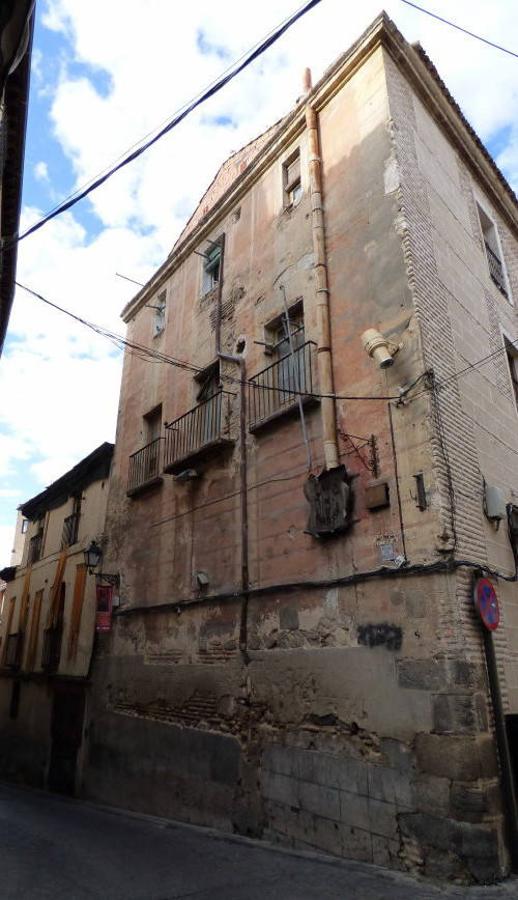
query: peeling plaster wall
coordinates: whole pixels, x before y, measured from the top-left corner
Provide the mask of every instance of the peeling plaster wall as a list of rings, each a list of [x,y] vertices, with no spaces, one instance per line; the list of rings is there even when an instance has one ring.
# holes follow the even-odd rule
[[[141,417],[160,403],[169,422],[196,404],[192,373],[168,366],[150,366],[129,355],[125,362],[108,515],[107,566],[121,572],[123,609],[110,635],[101,637],[93,679],[86,795],[94,799],[413,871],[464,881],[492,881],[507,869],[495,752],[491,735],[485,674],[474,625],[466,642],[467,575],[440,574],[370,580],[360,584],[251,595],[246,611],[246,653],[241,652],[244,606],[234,595],[241,578],[238,400],[233,398],[229,430],[236,444],[202,465],[202,478],[182,486],[169,476],[147,493],[127,498],[128,456],[145,443]],[[424,373],[433,322],[419,288],[437,269],[422,207],[424,194],[415,147],[412,92],[385,52],[378,47],[328,101],[320,112],[335,389],[339,395],[389,397]],[[393,408],[394,444],[385,400],[337,401],[340,455],[349,472],[354,495],[353,526],[346,536],[321,542],[306,533],[308,510],[302,489],[306,475],[306,454],[297,418],[285,418],[247,437],[250,588],[296,581],[330,579],[378,568],[387,547],[413,564],[433,562],[451,552],[453,534],[448,487],[435,407],[424,390],[414,402]],[[264,325],[282,311],[281,279],[291,302],[303,297],[307,339],[316,335],[306,136],[304,131],[261,176],[208,238],[226,234],[222,345],[228,353],[244,338],[247,378],[270,363],[261,346]],[[161,337],[152,339],[152,311],[142,307],[130,323],[128,336],[203,368],[214,359],[215,295],[200,298],[201,259],[193,253],[167,281],[167,326]],[[402,346],[391,369],[379,371],[361,348],[360,334],[374,326]],[[281,162],[299,145],[301,150],[303,198],[292,211],[282,210]],[[367,509],[367,489],[373,478],[363,440],[375,434],[380,477],[388,483],[390,504],[374,512]],[[306,411],[306,422],[315,468],[323,463],[318,407]],[[484,559],[480,515],[464,538],[463,552]],[[225,601],[202,600],[193,577],[199,569],[208,574],[208,594],[228,593]],[[428,508],[417,507],[415,474],[422,473]],[[470,443],[474,435],[460,414],[459,438]],[[235,378],[240,370],[226,363],[223,371]],[[446,340],[442,358],[454,366]]]

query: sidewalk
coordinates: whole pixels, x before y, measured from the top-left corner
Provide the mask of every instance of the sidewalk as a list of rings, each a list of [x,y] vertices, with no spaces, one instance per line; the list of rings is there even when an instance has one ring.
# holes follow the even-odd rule
[[[310,900],[385,900],[431,900],[463,897],[484,900],[502,900],[518,897],[518,880],[492,887],[462,888],[436,885],[362,863],[337,860],[324,856],[280,850],[269,845],[205,829],[104,808],[4,784],[0,786],[0,897],[4,900],[171,900]]]

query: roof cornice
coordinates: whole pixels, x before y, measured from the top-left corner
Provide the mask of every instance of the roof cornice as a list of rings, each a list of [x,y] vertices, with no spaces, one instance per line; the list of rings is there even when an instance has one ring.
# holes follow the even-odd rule
[[[407,77],[427,108],[446,130],[449,138],[490,196],[514,231],[518,234],[518,203],[512,190],[426,56],[409,44],[386,13],[382,12],[356,42],[327,70],[306,99],[319,112],[377,49],[383,47]],[[305,128],[305,103],[301,103],[288,114],[275,133],[243,172],[157,270],[147,283],[123,309],[122,318],[127,323],[195,249],[229,213],[269,166],[281,155],[285,146],[297,138]]]

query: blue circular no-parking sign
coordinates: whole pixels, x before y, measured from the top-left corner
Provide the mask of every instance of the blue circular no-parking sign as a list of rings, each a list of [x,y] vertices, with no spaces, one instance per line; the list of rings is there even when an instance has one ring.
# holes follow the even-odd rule
[[[476,581],[474,589],[474,598],[475,606],[485,627],[491,631],[496,630],[500,621],[500,613],[498,599],[494,588],[491,582],[486,578],[481,578]]]

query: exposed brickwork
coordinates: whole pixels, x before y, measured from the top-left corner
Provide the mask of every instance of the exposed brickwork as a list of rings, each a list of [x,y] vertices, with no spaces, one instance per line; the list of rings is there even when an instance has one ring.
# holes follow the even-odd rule
[[[338,395],[379,398],[365,402],[339,399],[336,407],[340,458],[346,467],[354,501],[350,531],[331,541],[318,540],[308,533],[308,508],[303,489],[309,466],[297,414],[277,418],[269,427],[240,436],[239,366],[227,361],[220,368],[231,396],[228,432],[234,443],[196,465],[199,477],[181,484],[166,475],[160,487],[136,500],[126,498],[127,460],[141,438],[142,416],[160,402],[170,423],[196,404],[198,385],[188,372],[126,360],[110,505],[106,564],[122,570],[122,613],[100,653],[94,680],[92,753],[86,793],[117,804],[131,780],[130,804],[140,808],[396,867],[465,881],[490,881],[506,871],[496,760],[479,626],[472,609],[472,570],[397,573],[346,584],[337,580],[404,562],[426,566],[456,557],[509,566],[508,546],[483,516],[483,477],[495,478],[476,406],[485,413],[489,441],[511,446],[509,396],[500,422],[490,390],[498,386],[495,366],[458,380],[455,373],[497,346],[499,324],[512,321],[489,283],[476,220],[475,188],[453,149],[388,54],[379,46],[318,109],[324,184],[334,386]],[[222,212],[209,237],[226,234],[220,345],[233,353],[239,340],[248,378],[273,362],[264,349],[265,328],[282,312],[281,282],[291,302],[302,299],[307,339],[316,340],[318,314],[313,269],[307,134],[299,136],[303,195],[294,209],[283,208],[281,162],[296,144],[283,146],[232,211]],[[201,295],[201,259],[194,254],[172,267],[166,284],[172,307],[160,349],[204,367],[214,362],[218,294]],[[361,333],[376,326],[400,347],[391,369],[379,370],[362,350]],[[321,419],[318,403],[304,412],[314,473],[322,468]],[[243,601],[241,473],[246,446],[249,596]],[[374,476],[371,435],[375,436],[376,476],[388,484],[389,505],[369,510],[366,494]],[[130,336],[146,344],[151,321],[145,305],[130,319]],[[387,407],[387,400],[428,370],[434,369],[435,386],[421,378],[407,401]],[[206,200],[214,205],[232,180],[232,163],[219,176]],[[505,595],[505,624],[518,617],[511,588]],[[416,474],[422,476],[427,504],[417,502]],[[498,642],[500,660],[515,661],[510,649]],[[188,227],[195,231],[205,214],[203,203]],[[512,484],[514,466],[502,456],[508,486]],[[199,587],[198,572],[206,573],[208,585]],[[174,762],[168,769],[164,746]]]

